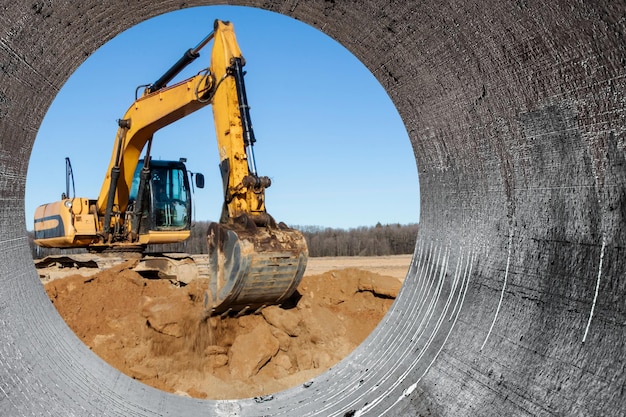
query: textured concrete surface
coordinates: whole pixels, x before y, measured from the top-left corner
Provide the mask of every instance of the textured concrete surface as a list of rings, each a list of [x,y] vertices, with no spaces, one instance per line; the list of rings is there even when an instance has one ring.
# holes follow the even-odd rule
[[[622,1],[388,1],[251,1],[231,3],[259,6],[300,19],[334,37],[365,63],[389,93],[404,120],[418,162],[422,201],[421,229],[413,262],[402,293],[382,325],[356,352],[307,387],[295,387],[261,403],[252,399],[228,402],[191,400],[157,391],[123,376],[96,357],[70,332],[46,298],[31,264],[22,220],[25,177],[32,144],[47,107],[72,71],[95,49],[121,31],[145,19],[170,10],[208,3],[200,1],[56,1],[4,2],[0,16],[0,382],[0,415],[127,416],[169,415],[425,416],[626,416],[625,370],[626,348],[626,134],[626,4]]]

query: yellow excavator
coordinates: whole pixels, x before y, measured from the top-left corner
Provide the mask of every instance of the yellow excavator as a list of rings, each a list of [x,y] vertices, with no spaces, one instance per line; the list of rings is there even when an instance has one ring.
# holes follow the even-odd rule
[[[241,314],[258,311],[266,306],[283,303],[294,293],[304,273],[308,256],[307,245],[301,233],[275,221],[265,210],[265,190],[271,183],[269,178],[257,174],[253,148],[255,141],[244,82],[244,59],[237,43],[232,23],[216,20],[213,31],[194,48],[190,49],[160,78],[152,84],[140,87],[143,91],[120,120],[110,163],[98,199],[64,196],[61,201],[45,204],[36,208],[34,223],[35,244],[51,248],[88,248],[91,257],[113,253],[122,254],[141,253],[144,268],[191,275],[195,278],[208,278],[205,299],[206,313],[212,315]],[[179,161],[159,161],[151,159],[150,153],[154,132],[208,105],[212,106],[220,160],[219,167],[223,183],[223,208],[219,222],[210,223],[207,237],[208,255],[174,256],[144,254],[146,245],[181,242],[190,235],[192,209],[189,176],[182,157]],[[199,55],[199,51],[212,40],[213,44],[210,67],[185,80],[169,86],[169,82]],[[195,174],[196,187],[203,187],[204,176]],[[187,262],[180,267],[182,257]]]

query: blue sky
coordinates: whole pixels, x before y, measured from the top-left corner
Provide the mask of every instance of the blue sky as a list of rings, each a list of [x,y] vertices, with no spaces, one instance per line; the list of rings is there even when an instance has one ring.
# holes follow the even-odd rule
[[[266,192],[266,207],[276,220],[292,225],[349,228],[395,223],[406,224],[419,222],[419,195],[417,169],[405,128],[393,104],[374,76],[347,50],[328,36],[305,24],[285,16],[253,8],[229,6],[208,6],[173,12],[150,19],[120,34],[93,53],[71,76],[53,102],[39,130],[29,165],[26,188],[26,227],[32,229],[34,210],[38,205],[58,200],[65,189],[65,157],[70,157],[73,168],[77,196],[97,198],[111,155],[117,127],[116,120],[122,117],[134,100],[136,86],[156,81],[188,48],[193,47],[210,32],[215,18],[233,22],[238,42],[246,61],[246,86],[256,140],[254,149],[258,173],[272,178],[272,185]],[[152,158],[176,160],[186,156],[188,170],[205,174],[207,187],[195,193],[195,220],[218,220],[222,193],[211,105],[155,133]],[[201,51],[201,56],[173,81],[188,78],[209,65],[211,43]]]

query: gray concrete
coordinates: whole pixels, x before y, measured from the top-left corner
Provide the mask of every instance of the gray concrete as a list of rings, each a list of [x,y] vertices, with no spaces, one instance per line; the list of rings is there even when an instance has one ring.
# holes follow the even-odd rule
[[[259,6],[298,18],[332,35],[365,63],[385,87],[405,121],[419,168],[422,202],[421,229],[412,266],[400,297],[378,330],[348,358],[306,387],[295,387],[262,404],[251,400],[224,402],[193,400],[159,392],[118,373],[92,354],[64,324],[44,295],[29,257],[22,217],[25,176],[31,148],[39,125],[57,91],[85,57],[117,33],[149,17],[181,7],[207,3],[200,1],[54,1],[4,2],[0,16],[0,388],[0,415],[127,416],[182,415],[389,416],[421,415],[444,416],[625,416],[626,265],[625,42],[626,4],[622,1],[387,1],[250,1],[233,3]]]

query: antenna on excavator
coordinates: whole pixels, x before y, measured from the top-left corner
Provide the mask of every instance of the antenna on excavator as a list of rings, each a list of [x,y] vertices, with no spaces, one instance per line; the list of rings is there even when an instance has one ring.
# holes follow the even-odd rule
[[[75,196],[75,188],[73,172],[71,165],[70,159],[69,157],[65,157],[66,173],[66,190],[64,194],[62,195],[62,199],[69,198],[70,192],[70,183],[71,181],[72,191],[72,198],[76,197]]]

